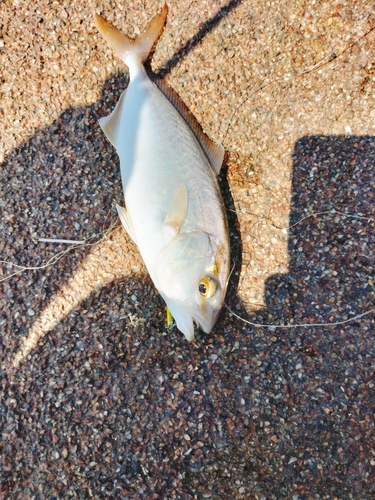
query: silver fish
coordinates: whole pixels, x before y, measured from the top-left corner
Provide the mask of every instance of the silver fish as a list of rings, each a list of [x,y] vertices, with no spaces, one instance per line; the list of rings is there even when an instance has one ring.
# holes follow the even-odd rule
[[[147,74],[143,64],[147,59],[165,24],[168,10],[167,5],[152,19],[145,32],[133,40],[111,25],[98,14],[94,14],[95,23],[102,35],[129,69],[130,82],[112,113],[100,120],[100,125],[110,142],[114,145],[120,159],[122,181],[126,208],[117,206],[119,216],[125,229],[138,247],[150,275],[157,289],[165,301],[179,328],[189,342],[194,340],[194,321],[207,333],[211,332],[224,302],[229,274],[230,251],[227,219],[217,177],[223,160],[224,148],[208,138],[173,90],[161,82],[154,81]]]

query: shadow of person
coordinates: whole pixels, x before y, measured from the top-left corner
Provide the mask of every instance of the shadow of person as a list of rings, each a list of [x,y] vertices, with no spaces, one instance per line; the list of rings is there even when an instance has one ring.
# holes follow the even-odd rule
[[[35,241],[37,237],[73,239],[80,240],[104,230],[115,216],[114,201],[121,203],[122,195],[117,155],[104,136],[97,122],[98,118],[111,112],[128,82],[128,77],[121,73],[112,76],[105,82],[101,98],[93,105],[67,109],[54,123],[37,131],[28,141],[11,151],[1,166],[0,178],[2,203],[1,250],[3,260],[35,267],[51,259],[56,253],[56,246]],[[64,257],[58,266],[53,266],[46,278],[44,270],[34,270],[33,278],[28,280],[15,277],[12,282],[2,283],[4,302],[2,306],[0,322],[9,334],[24,335],[34,322],[36,311],[42,310],[44,306],[69,278],[66,268],[77,268],[91,250],[87,247],[76,253]],[[198,33],[168,61],[158,76],[163,77],[182,59],[224,18],[240,4],[240,0],[230,0],[214,16],[203,23]],[[24,292],[28,286],[33,286],[33,298],[26,298]],[[3,274],[8,275],[14,270],[7,267]]]
[[[374,303],[374,274],[375,270],[374,237],[374,179],[375,139],[371,136],[309,136],[299,139],[295,145],[293,155],[292,192],[288,241],[289,274],[274,275],[267,279],[265,289],[266,307],[248,315],[242,305],[239,314],[244,318],[254,323],[271,325],[315,323],[332,323],[347,320],[372,308]],[[336,344],[338,332],[347,332],[372,321],[370,316],[359,321],[339,326],[309,327],[269,330],[270,337],[277,334],[292,345],[306,345],[308,349],[321,344],[322,351],[330,349],[329,345]],[[252,326],[242,326],[245,330],[254,331]]]
[[[370,477],[369,467],[363,466],[371,456],[372,418],[374,407],[373,373],[374,367],[374,337],[375,321],[373,312],[356,320],[333,326],[282,328],[266,328],[251,326],[237,319],[231,331],[242,332],[237,337],[243,365],[247,364],[248,376],[244,376],[244,401],[253,396],[252,404],[245,409],[251,414],[259,412],[262,426],[254,435],[261,436],[263,422],[267,421],[279,452],[286,456],[293,450],[297,457],[286,461],[277,484],[298,484],[300,498],[310,498],[311,494],[329,490],[342,496],[344,490],[366,495],[374,491],[374,481],[357,481],[365,472]],[[271,325],[338,322],[347,320],[374,308],[375,240],[374,172],[375,138],[370,136],[306,136],[296,142],[293,154],[292,192],[288,241],[289,269],[288,274],[274,275],[267,280],[265,290],[265,307],[259,311],[247,314],[243,305],[237,313],[253,323]],[[275,476],[272,472],[270,491],[274,494]],[[253,449],[262,449],[262,437]]]

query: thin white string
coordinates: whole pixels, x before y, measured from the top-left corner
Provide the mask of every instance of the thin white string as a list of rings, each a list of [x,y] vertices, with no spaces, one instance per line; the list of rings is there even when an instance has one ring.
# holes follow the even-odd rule
[[[81,245],[87,242],[85,241],[87,240],[72,240],[62,239],[44,238],[37,238],[37,240],[38,242],[55,243],[70,244],[75,245]]]
[[[330,214],[336,214],[351,218],[366,219],[364,220],[375,222],[375,219],[368,217],[360,215],[347,213],[338,211],[336,209],[332,209],[330,210],[319,212],[317,212],[307,215],[295,223],[284,229],[290,229],[297,225],[305,219],[319,215]]]
[[[312,323],[290,324],[275,325],[269,324],[263,324],[252,322],[241,317],[233,311],[230,308],[225,302],[224,305],[232,315],[244,322],[252,326],[257,327],[262,327],[275,329],[278,328],[287,328],[308,327],[331,326],[336,326],[345,324],[351,322],[368,315],[375,311],[375,307],[369,310],[346,320],[339,321],[327,323]],[[343,212],[338,211],[335,209],[325,211],[312,213],[304,217],[292,225],[284,229],[290,229],[308,218],[313,217],[318,215],[331,214],[336,214],[347,217],[362,219],[375,222],[375,219],[368,217],[360,215],[354,214],[350,214]]]
[[[252,326],[257,327],[262,327],[274,329],[279,328],[287,328],[308,327],[331,326],[336,326],[345,324],[351,322],[368,315],[375,311],[375,307],[365,312],[355,316],[346,320],[339,321],[328,323],[313,323],[291,324],[274,325],[270,324],[263,324],[252,322],[241,317],[231,310],[225,302],[224,305],[232,315],[244,322]]]
[[[99,236],[103,235],[99,241],[103,240],[107,237],[109,233],[113,231],[118,223],[117,219],[115,222],[111,224],[109,228],[97,234],[93,235],[88,238],[83,243],[77,242],[73,243],[69,240],[58,240],[63,242],[67,241],[73,245],[69,248],[56,254],[44,264],[40,266],[24,266],[8,261],[0,260],[0,264],[4,264],[12,266],[18,268],[19,270],[1,279],[0,278],[0,283],[9,279],[25,271],[30,270],[37,270],[44,269],[52,265],[57,262],[67,253],[78,248],[94,245],[97,242],[89,242],[90,240],[95,239]],[[44,239],[39,239],[40,242]],[[57,242],[55,239],[53,242]]]
[[[0,261],[0,263],[4,263],[19,268],[20,270],[0,280],[0,283],[26,270],[32,270],[43,269],[53,264],[62,258],[69,251],[79,247],[91,245],[95,243],[85,243],[85,242],[99,235],[93,235],[84,241],[60,240],[54,240],[39,238],[38,241],[69,243],[74,245],[72,247],[55,255],[46,263],[40,266],[23,266],[7,261]],[[225,306],[231,314],[245,323],[255,327],[276,328],[318,327],[321,326],[336,326],[348,323],[354,321],[370,314],[375,311],[375,307],[369,310],[346,320],[339,321],[328,323],[312,323],[290,324],[277,325],[267,324],[263,324],[252,322],[241,317],[229,308],[229,307],[225,302]],[[375,220],[369,217],[337,211],[335,208],[327,211],[317,212],[307,215],[289,227],[289,229],[297,225],[308,218],[329,213],[341,215],[347,217],[362,219],[375,222]],[[117,223],[117,221],[106,230],[102,232],[103,236],[103,240],[114,228]]]

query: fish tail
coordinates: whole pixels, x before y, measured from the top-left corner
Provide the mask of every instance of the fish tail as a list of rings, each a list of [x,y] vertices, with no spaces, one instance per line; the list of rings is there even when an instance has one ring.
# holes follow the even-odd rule
[[[167,18],[168,8],[166,3],[163,8],[149,23],[145,31],[135,39],[129,37],[113,26],[98,14],[94,12],[94,21],[99,31],[117,55],[130,69],[135,64],[143,63],[149,56],[164,27]]]

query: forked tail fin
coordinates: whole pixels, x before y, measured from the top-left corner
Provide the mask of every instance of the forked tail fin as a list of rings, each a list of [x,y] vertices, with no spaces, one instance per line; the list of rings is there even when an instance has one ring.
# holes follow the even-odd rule
[[[117,55],[129,68],[130,72],[140,64],[147,60],[152,49],[161,34],[167,18],[168,8],[166,3],[161,12],[155,16],[149,23],[145,31],[135,39],[129,37],[113,26],[98,14],[94,12],[94,21],[99,31]]]

